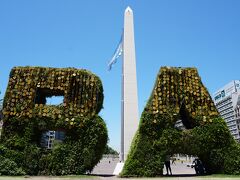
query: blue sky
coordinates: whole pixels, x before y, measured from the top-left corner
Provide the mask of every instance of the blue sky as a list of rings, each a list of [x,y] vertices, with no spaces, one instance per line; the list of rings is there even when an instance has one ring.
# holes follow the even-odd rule
[[[106,122],[109,131],[110,145],[119,151],[120,144],[120,107],[121,85],[121,62],[118,62],[110,72],[107,71],[107,64],[115,49],[120,38],[123,26],[123,14],[126,7],[130,5],[134,13],[138,84],[139,106],[140,115],[151,93],[156,76],[161,66],[197,67],[203,82],[211,94],[233,79],[240,79],[240,0],[234,0],[118,0],[20,0],[0,0],[0,89],[2,93],[0,98],[3,98],[7,85],[10,69],[15,66],[27,66],[74,67],[87,69],[98,75],[103,83],[105,96],[103,109],[100,114]]]

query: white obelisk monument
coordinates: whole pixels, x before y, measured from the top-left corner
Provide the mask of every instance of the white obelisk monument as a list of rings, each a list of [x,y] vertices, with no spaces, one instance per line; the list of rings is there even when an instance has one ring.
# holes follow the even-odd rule
[[[136,67],[135,48],[134,35],[133,12],[130,7],[127,7],[124,14],[124,22],[123,45],[123,54],[122,77],[122,85],[121,114],[121,142],[120,157],[120,161],[115,168],[113,175],[119,175],[121,172],[130,149],[131,144],[138,127],[139,122],[138,115],[138,103],[137,84]]]
[[[137,130],[139,122],[138,115],[138,99],[137,86],[136,65],[135,48],[134,33],[133,12],[131,8],[127,7],[125,11],[124,18],[124,23],[123,46],[123,52],[122,87],[122,102],[121,137],[121,142],[120,161],[125,161],[129,152],[132,140]]]

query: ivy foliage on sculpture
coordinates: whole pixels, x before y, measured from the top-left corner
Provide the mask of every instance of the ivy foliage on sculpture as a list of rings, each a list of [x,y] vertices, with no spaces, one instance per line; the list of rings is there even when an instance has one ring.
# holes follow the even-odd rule
[[[240,147],[232,137],[225,122],[220,116],[207,90],[202,83],[196,68],[184,68],[162,67],[157,77],[152,93],[146,106],[142,114],[140,121],[139,128],[135,136],[121,175],[124,176],[157,176],[163,174],[163,168],[166,155],[171,155],[179,153],[193,155],[198,157],[203,161],[207,174],[216,173],[240,174]],[[187,130],[180,130],[175,127],[175,122],[181,118],[183,124]]]
[[[108,138],[106,126],[104,121],[98,114],[102,108],[103,100],[103,90],[101,81],[97,76],[86,70],[81,70],[73,68],[54,68],[32,67],[16,67],[11,70],[8,85],[3,104],[4,124],[1,138],[0,155],[0,167],[4,163],[13,171],[4,170],[0,171],[1,175],[18,175],[22,174],[37,175],[41,174],[48,175],[81,174],[92,170],[95,165],[99,162],[105,149]],[[47,130],[64,132],[65,136],[62,143],[56,142],[51,150],[41,147],[41,141],[43,133],[49,131]],[[46,105],[46,98],[53,96],[64,96],[63,103],[56,105]]]

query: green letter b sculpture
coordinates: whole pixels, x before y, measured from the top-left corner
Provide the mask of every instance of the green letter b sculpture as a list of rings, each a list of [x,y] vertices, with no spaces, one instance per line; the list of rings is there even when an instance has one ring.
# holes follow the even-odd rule
[[[108,139],[106,126],[104,122],[98,114],[102,107],[103,99],[103,90],[101,81],[97,76],[88,71],[71,68],[53,68],[31,67],[17,67],[12,69],[7,89],[4,100],[3,112],[4,116],[4,126],[1,141],[5,148],[2,148],[2,156],[12,161],[26,173],[35,175],[42,174],[51,175],[80,174],[91,171],[101,158],[105,148]],[[56,140],[54,141],[49,137],[42,137],[48,130],[60,132],[65,136],[62,143]],[[54,96],[63,96],[64,98],[62,103],[58,105],[46,105],[46,98]],[[53,148],[50,150],[41,146],[43,139],[50,138],[48,142],[53,143]]]

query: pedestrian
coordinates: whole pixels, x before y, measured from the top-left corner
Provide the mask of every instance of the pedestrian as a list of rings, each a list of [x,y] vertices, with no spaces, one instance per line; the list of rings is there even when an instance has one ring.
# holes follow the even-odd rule
[[[202,162],[199,158],[196,158],[193,162],[195,170],[197,175],[201,175],[205,174],[205,169]]]
[[[195,158],[192,164],[193,164],[196,174],[199,175],[200,173],[199,174],[199,169],[197,161],[197,158]]]
[[[165,161],[165,165],[167,173],[166,175],[173,175],[172,174],[170,163],[170,155],[166,155]],[[170,174],[169,173],[170,171]]]

